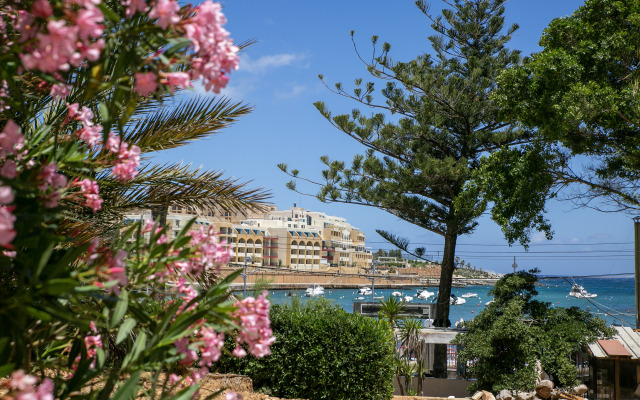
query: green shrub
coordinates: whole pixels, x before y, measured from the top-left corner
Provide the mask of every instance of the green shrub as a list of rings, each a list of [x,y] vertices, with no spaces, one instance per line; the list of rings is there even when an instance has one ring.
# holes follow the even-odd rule
[[[252,377],[256,390],[267,390],[275,396],[287,398],[328,399],[390,399],[393,393],[394,363],[393,337],[387,321],[378,320],[357,314],[351,314],[325,301],[309,301],[305,305],[273,306],[270,313],[272,328],[277,341],[271,346],[272,354],[262,359],[248,357],[243,359],[225,358],[218,365],[221,371],[245,374]],[[230,339],[227,348],[234,349]]]

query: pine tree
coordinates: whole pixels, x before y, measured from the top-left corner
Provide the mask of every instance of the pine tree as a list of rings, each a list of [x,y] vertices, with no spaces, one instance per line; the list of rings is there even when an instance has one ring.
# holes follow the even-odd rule
[[[375,83],[357,79],[352,93],[347,92],[339,82],[333,92],[350,99],[373,111],[369,116],[357,108],[349,115],[333,115],[321,101],[314,104],[331,124],[366,147],[364,154],[356,155],[350,167],[326,156],[321,158],[327,167],[322,173],[324,181],[316,197],[323,201],[351,203],[376,207],[445,238],[435,326],[449,327],[449,301],[455,262],[455,248],[458,237],[472,232],[488,203],[481,190],[483,156],[500,151],[525,152],[522,146],[530,142],[530,133],[499,118],[499,109],[491,98],[497,75],[520,62],[520,54],[505,47],[517,25],[504,29],[504,0],[443,0],[452,9],[444,9],[441,16],[435,18],[422,0],[415,3],[430,20],[435,34],[429,37],[433,54],[423,54],[408,62],[394,62],[390,56],[390,45],[384,42],[381,52],[370,63],[359,57],[373,77],[387,82],[382,90],[383,102],[374,102]],[[548,224],[541,218],[542,207],[534,207],[521,215],[525,223],[510,233],[510,239],[527,237],[531,228],[548,230]],[[422,256],[425,249],[409,250],[409,241],[378,230],[383,237],[410,254]],[[437,346],[434,372],[438,377],[446,374],[446,346]],[[502,222],[512,220],[503,213],[510,210],[501,210]],[[292,170],[289,174],[297,178],[300,171]],[[293,180],[288,188],[298,190]],[[378,38],[374,36],[372,40],[375,50]],[[287,165],[281,164],[281,169],[287,173]]]

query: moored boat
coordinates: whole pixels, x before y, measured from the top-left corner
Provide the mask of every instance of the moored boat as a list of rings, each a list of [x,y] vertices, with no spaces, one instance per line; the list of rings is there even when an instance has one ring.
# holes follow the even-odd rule
[[[414,296],[416,297],[423,300],[427,300],[427,299],[435,294],[434,292],[431,292],[425,289],[423,290],[418,290],[417,294]]]
[[[307,297],[311,297],[322,296],[325,294],[324,289],[323,287],[315,284],[313,286],[306,289],[305,296]]]
[[[401,297],[402,295],[402,293],[398,291],[393,291],[391,294],[391,296],[396,297]]]
[[[469,292],[469,293],[462,294],[461,297],[464,298],[474,298],[478,297],[477,293],[473,293]]]
[[[456,295],[452,294],[450,296],[450,305],[460,305],[466,303],[466,300],[462,298],[458,298]]]
[[[569,294],[569,296],[571,296],[577,298],[593,298],[597,297],[597,294],[592,294],[587,292],[582,286],[578,284],[574,284]]]
[[[357,294],[360,295],[371,295],[372,293],[372,289],[369,287],[366,286],[358,288]]]

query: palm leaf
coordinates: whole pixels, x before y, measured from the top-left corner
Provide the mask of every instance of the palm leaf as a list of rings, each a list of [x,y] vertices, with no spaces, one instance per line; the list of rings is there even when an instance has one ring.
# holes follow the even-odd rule
[[[215,133],[232,124],[240,117],[252,111],[252,107],[236,102],[224,97],[209,99],[196,97],[181,103],[177,107],[165,106],[155,107],[155,111],[151,111],[140,114],[135,114],[125,129],[124,137],[126,142],[139,146],[143,152],[149,152],[174,148]]]

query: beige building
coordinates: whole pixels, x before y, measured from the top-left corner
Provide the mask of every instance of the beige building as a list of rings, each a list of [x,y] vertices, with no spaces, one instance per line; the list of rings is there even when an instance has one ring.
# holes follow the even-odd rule
[[[203,210],[190,207],[169,206],[166,222],[168,234],[172,239],[191,219],[196,218],[191,229],[213,226],[216,231],[220,232],[220,238],[233,248],[235,255],[231,262],[241,264],[246,263],[257,266],[284,267],[303,270],[318,270],[341,266],[348,267],[370,268],[373,260],[373,254],[365,249],[365,234],[349,224],[346,219],[306,210],[295,206],[288,210],[277,210],[275,206],[270,206],[263,212],[247,210],[243,213],[212,209]],[[151,212],[147,210],[128,214],[124,222],[132,222],[151,218]]]

